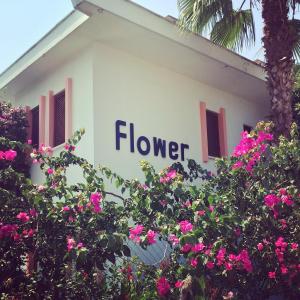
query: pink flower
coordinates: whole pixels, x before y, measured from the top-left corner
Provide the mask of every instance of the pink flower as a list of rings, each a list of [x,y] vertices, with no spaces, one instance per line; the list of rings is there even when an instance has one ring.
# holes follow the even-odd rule
[[[189,222],[185,220],[186,221],[182,221],[179,223],[181,232],[184,234],[193,230],[193,225]]]
[[[77,244],[77,248],[80,249],[84,247],[83,243],[81,242]]]
[[[276,272],[270,272],[269,271],[268,276],[270,279],[275,279],[276,277]]]
[[[147,233],[147,239],[149,244],[153,244],[156,243],[155,236],[156,238],[156,232],[155,232],[151,230],[150,229]]]
[[[200,216],[206,215],[205,214],[205,210],[199,210],[198,212],[197,210],[197,215]]]
[[[168,281],[165,277],[163,277],[159,278],[156,282],[156,285],[157,291],[159,295],[160,296],[162,297],[167,295],[169,293],[170,289],[170,285]]]
[[[62,209],[62,211],[66,212],[69,211],[70,211],[70,207],[68,206],[64,206]]]
[[[283,237],[279,237],[275,243],[275,246],[278,247],[279,247],[283,250],[287,247],[287,243],[283,241],[285,240],[284,239]]]
[[[191,252],[197,253],[201,251],[205,248],[205,245],[202,243],[198,243],[194,245],[191,250],[193,251]]]
[[[34,209],[30,209],[29,212],[29,214],[33,217],[37,217],[38,215],[37,211],[33,208]]]
[[[32,144],[32,140],[30,138],[27,142],[28,145],[31,145]]]
[[[18,225],[14,224],[10,224],[2,225],[0,222],[0,239],[4,238],[5,237],[10,237],[14,234],[15,234],[18,228]]]
[[[177,174],[175,170],[170,170],[166,175],[160,178],[160,183],[167,183],[169,182],[176,177]]]
[[[98,192],[97,192],[90,194],[90,201],[93,206],[94,212],[96,213],[100,213],[102,210],[100,206],[100,203],[102,199],[102,194]]]
[[[264,199],[265,201],[265,205],[271,208],[272,208],[279,203],[280,203],[280,199],[275,195],[271,194],[267,195],[266,195]]]
[[[137,224],[135,228],[130,229],[130,233],[136,235],[140,235],[142,232],[144,228],[144,226],[142,225]]]
[[[170,234],[168,238],[169,241],[172,242],[173,247],[174,246],[179,244],[179,239],[175,236],[177,235],[171,234]]]
[[[260,251],[262,251],[264,246],[262,245],[264,244],[261,243],[257,244],[257,249]]]
[[[231,263],[227,262],[225,262],[225,269],[228,271],[232,270],[233,267]]]
[[[214,267],[214,262],[210,261],[209,261],[206,263],[206,267],[209,269],[213,269]]]
[[[180,250],[185,253],[189,252],[191,250],[192,246],[192,245],[187,243],[183,245]]]
[[[282,202],[289,206],[292,206],[294,203],[291,196],[289,195],[283,195],[281,198]]]
[[[24,223],[29,221],[30,217],[28,216],[26,212],[21,212],[17,215],[17,219],[21,220],[20,221]]]
[[[140,235],[142,232],[144,228],[144,226],[138,224],[138,225],[134,228],[129,229],[129,239],[130,239],[135,242],[138,243],[140,242]]]
[[[280,188],[279,191],[280,195],[286,195],[287,194],[287,190],[284,188]]]
[[[50,175],[54,173],[54,170],[52,168],[48,168],[47,173]]]
[[[177,288],[181,288],[183,286],[184,282],[179,280],[175,283],[175,287]]]
[[[244,164],[243,163],[242,161],[237,161],[237,162],[233,164],[232,169],[234,170],[242,168]]]
[[[217,261],[218,261],[217,264],[218,265],[222,265],[225,259],[226,250],[225,248],[221,248],[218,252],[218,253],[216,257]]]
[[[197,267],[198,263],[198,260],[196,258],[192,258],[190,261],[190,265],[194,268]]]
[[[229,293],[223,298],[226,299],[232,299],[234,297],[234,293],[231,291],[227,292]]]
[[[295,250],[298,249],[298,244],[296,243],[291,243],[291,249]]]
[[[45,190],[47,188],[43,185],[39,185],[37,188],[38,192],[41,192]]]
[[[209,209],[211,213],[212,212],[214,211],[214,206],[213,205],[209,205]]]
[[[69,253],[76,245],[76,243],[74,239],[70,237],[67,237],[67,249]]]
[[[280,219],[279,221],[281,225],[282,230],[283,229],[287,228],[287,223],[285,219]]]
[[[17,155],[17,152],[11,149],[7,151],[5,151],[4,156],[5,154],[5,159],[9,161],[10,161],[14,160]]]
[[[288,268],[286,266],[282,265],[281,268],[281,273],[283,274],[287,274],[288,272]]]

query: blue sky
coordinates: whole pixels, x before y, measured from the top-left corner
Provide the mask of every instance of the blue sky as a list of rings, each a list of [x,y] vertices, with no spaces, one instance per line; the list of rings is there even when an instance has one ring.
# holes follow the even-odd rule
[[[70,0],[2,0],[0,14],[0,34],[2,41],[2,45],[0,48],[0,73],[4,70],[18,58],[35,43],[66,15],[71,12],[73,8]],[[163,16],[169,15],[178,16],[177,5],[177,0],[134,0],[139,4]],[[262,48],[260,43],[262,22],[258,12],[256,15],[258,38],[258,42],[256,46],[242,53],[245,56],[251,59],[261,58],[263,55],[262,51],[257,51]]]

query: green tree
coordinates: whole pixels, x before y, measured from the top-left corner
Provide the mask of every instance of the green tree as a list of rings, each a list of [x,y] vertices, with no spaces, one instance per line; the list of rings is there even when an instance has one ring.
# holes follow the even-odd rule
[[[266,63],[265,68],[267,73],[268,87],[271,98],[271,104],[272,118],[275,124],[274,131],[277,136],[281,134],[288,135],[292,119],[292,106],[291,102],[293,87],[293,66],[294,62],[293,55],[299,56],[300,52],[299,36],[300,28],[300,21],[295,18],[295,12],[300,0],[242,0],[238,1],[226,0],[178,0],[178,5],[180,13],[179,23],[182,28],[201,34],[206,31],[210,32],[210,37],[212,41],[220,45],[238,51],[255,43],[255,22],[252,10],[257,9],[261,10],[262,15],[264,22],[264,34],[262,40],[264,46]]]

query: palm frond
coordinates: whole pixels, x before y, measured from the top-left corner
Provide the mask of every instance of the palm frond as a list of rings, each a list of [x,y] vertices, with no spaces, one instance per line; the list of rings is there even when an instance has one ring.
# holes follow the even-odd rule
[[[239,10],[234,10],[232,0],[178,0],[179,16],[179,25],[182,29],[186,29],[199,34],[203,34],[205,32],[210,32],[210,37],[212,41],[222,46],[230,48],[234,50],[240,50],[245,46],[249,46],[255,42],[255,29],[253,16],[251,8],[246,10],[242,10],[243,4]]]
[[[300,20],[296,19],[293,19],[289,21],[290,26],[292,31],[293,31],[296,38],[295,42],[293,46],[293,54],[295,61],[300,62]]]
[[[245,47],[255,44],[255,28],[252,10],[248,9],[249,10],[242,10],[236,11],[232,10],[231,14],[227,15],[216,23],[211,32],[210,38],[214,42],[224,47],[226,47],[236,51],[241,51]]]
[[[224,2],[232,2],[227,0],[178,0],[179,18],[179,26],[182,28],[180,29],[189,30],[196,33],[201,34],[206,31],[210,31],[216,23],[217,21],[221,19],[223,14]]]

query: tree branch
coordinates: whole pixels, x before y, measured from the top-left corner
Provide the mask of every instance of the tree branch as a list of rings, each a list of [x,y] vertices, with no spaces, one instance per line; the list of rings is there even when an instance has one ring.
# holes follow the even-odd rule
[[[105,194],[110,195],[111,195],[122,200],[122,201],[126,201],[124,200],[126,199],[121,196],[111,192],[104,191]]]

